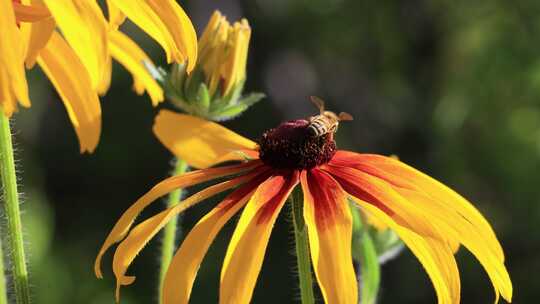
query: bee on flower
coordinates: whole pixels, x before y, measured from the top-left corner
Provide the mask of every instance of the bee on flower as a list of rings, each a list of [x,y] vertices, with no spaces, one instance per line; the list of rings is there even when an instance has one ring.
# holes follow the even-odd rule
[[[351,243],[353,222],[348,202],[351,198],[362,213],[395,231],[423,265],[433,284],[440,303],[460,303],[460,279],[454,253],[460,245],[468,249],[480,262],[491,280],[498,300],[499,294],[510,303],[512,296],[512,284],[504,263],[503,251],[490,224],[474,206],[461,196],[441,183],[394,158],[372,154],[364,154],[337,149],[332,128],[314,135],[312,130],[313,122],[309,118],[287,121],[265,132],[257,143],[243,137],[215,123],[191,116],[164,110],[156,117],[154,131],[162,143],[191,166],[203,169],[165,179],[136,201],[120,218],[104,242],[95,262],[95,274],[102,278],[101,261],[104,253],[115,243],[119,243],[114,254],[112,268],[117,280],[116,296],[118,301],[120,287],[134,282],[135,277],[126,274],[128,268],[142,248],[176,215],[214,195],[229,190],[233,190],[191,229],[174,256],[167,272],[161,296],[164,304],[187,303],[202,259],[218,232],[233,216],[243,210],[228,247],[221,271],[219,303],[249,303],[261,268],[272,229],[280,212],[293,191],[301,191],[303,198],[303,219],[306,224],[313,270],[326,303],[358,303],[358,292],[351,251]],[[132,227],[134,220],[141,211],[157,199],[178,188],[184,188],[222,178],[226,179],[194,194],[182,201]],[[239,164],[217,165],[240,160]]]

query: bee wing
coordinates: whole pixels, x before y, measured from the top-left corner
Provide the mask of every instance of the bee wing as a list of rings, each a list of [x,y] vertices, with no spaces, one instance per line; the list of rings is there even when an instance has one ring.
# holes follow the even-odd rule
[[[323,100],[316,96],[310,96],[310,99],[315,105],[319,110],[321,115],[322,113],[323,115],[325,108],[325,102]]]
[[[344,112],[340,112],[338,116],[339,120],[342,121],[349,121],[353,120],[353,116],[351,114]]]

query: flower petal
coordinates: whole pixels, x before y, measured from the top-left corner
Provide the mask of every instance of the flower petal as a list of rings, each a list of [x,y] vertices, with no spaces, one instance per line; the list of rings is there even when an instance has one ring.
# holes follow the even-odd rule
[[[346,192],[352,196],[372,204],[391,216],[397,222],[401,225],[409,228],[420,234],[434,238],[446,242],[447,238],[445,232],[431,222],[430,217],[425,211],[402,197],[389,185],[381,180],[368,174],[352,168],[329,165],[327,166],[321,166],[336,179]]]
[[[304,218],[307,226],[313,267],[322,293],[326,303],[358,303],[358,291],[356,278],[353,265],[351,245],[352,237],[352,219],[346,194],[335,180],[320,170],[315,169],[308,171],[303,171],[301,175],[302,190],[304,194]]]
[[[32,3],[31,5],[27,5],[14,1],[13,2],[13,7],[15,14],[17,22],[37,22],[50,17],[51,15],[49,11],[46,6],[40,3]]]
[[[128,232],[134,220],[143,209],[151,203],[160,197],[179,188],[183,188],[221,177],[240,173],[254,168],[260,165],[260,161],[254,161],[232,166],[193,171],[182,175],[167,178],[158,184],[140,198],[124,212],[107,237],[96,258],[94,268],[95,273],[98,278],[103,277],[100,267],[102,256],[111,246],[124,238]]]
[[[10,84],[11,83],[6,71],[0,67],[0,106],[1,110],[0,115],[5,115],[6,117],[10,117],[16,111],[17,107],[17,102],[16,98],[13,94]]]
[[[258,277],[272,228],[279,213],[289,195],[298,182],[298,172],[294,171],[289,175],[274,175],[263,183],[259,187],[244,209],[228,247],[221,273],[220,296],[220,303],[233,304],[249,303]]]
[[[161,110],[156,118],[153,129],[154,133],[163,144],[176,156],[184,160],[191,166],[199,168],[203,168],[211,166],[217,163],[232,160],[239,160],[243,159],[241,154],[232,152],[242,150],[255,150],[257,146],[254,142],[239,135],[216,123],[185,114],[181,114],[166,110]]]
[[[251,29],[246,19],[242,19],[241,22],[235,22],[229,34],[230,45],[231,49],[229,50],[228,57],[225,61],[225,65],[223,67],[222,76],[225,81],[224,86],[224,95],[228,94],[233,87],[234,86],[245,79],[245,74],[249,44],[251,33]]]
[[[79,139],[81,152],[93,152],[98,143],[101,129],[101,109],[98,97],[94,90],[92,89],[89,75],[79,59],[73,51],[58,33],[55,31],[45,48],[41,50],[40,55],[37,60],[39,64],[56,89],[64,103],[70,119],[74,127]]]
[[[330,163],[339,165],[346,164],[346,166],[353,167],[388,181],[392,185],[417,191],[424,193],[436,200],[450,207],[463,217],[472,223],[486,239],[490,247],[497,255],[500,260],[504,261],[504,254],[501,246],[491,226],[481,213],[469,202],[457,193],[443,184],[427,175],[393,158],[379,155],[369,154],[361,154],[345,151],[338,151]],[[373,171],[374,167],[379,171]]]
[[[120,11],[120,9],[114,5],[111,1],[112,0],[106,0],[106,3],[108,12],[109,20],[109,24],[112,30],[117,30],[120,26],[125,21],[126,17],[126,15]]]
[[[37,57],[40,51],[45,47],[54,31],[56,24],[53,18],[49,17],[40,20],[32,23],[22,23],[20,27],[27,44],[25,60],[26,68],[30,69],[35,65]],[[41,2],[40,0],[35,2]]]
[[[234,187],[251,179],[254,174],[248,174],[209,187],[192,195],[178,204],[163,211],[139,224],[131,230],[127,237],[119,244],[115,252],[113,262],[113,270],[117,279],[116,296],[117,303],[120,297],[120,287],[123,285],[129,285],[135,280],[135,276],[126,276],[125,273],[132,262],[146,244],[175,216],[196,204],[219,193]]]
[[[202,218],[191,230],[182,243],[172,260],[165,277],[162,297],[164,304],[183,303],[188,303],[192,287],[198,270],[205,254],[218,232],[222,229],[223,225],[245,205],[256,189],[269,175],[266,170],[258,173],[256,177],[228,196],[217,206]]]
[[[147,33],[161,45],[167,54],[167,59],[169,63],[173,61],[181,63],[188,59],[187,71],[190,72],[193,68],[197,60],[197,40],[194,28],[189,18],[178,4],[172,0],[157,1],[143,0],[133,0],[129,1],[119,0],[110,0],[110,2],[124,13],[131,20]]]
[[[359,204],[361,208],[371,216],[375,216],[382,221],[397,233],[405,244],[407,245],[422,264],[429,276],[433,284],[437,294],[439,304],[460,304],[460,285],[459,272],[451,248],[446,244],[437,240],[428,237],[424,237],[398,224],[389,216],[373,205],[358,199],[353,199]]]
[[[147,91],[152,101],[152,104],[155,106],[164,99],[163,91],[156,81],[144,66],[144,62],[151,64],[153,64],[151,60],[139,46],[126,35],[118,31],[109,31],[109,44],[110,52],[114,59],[121,63],[133,76],[136,79],[141,83],[143,88]]]
[[[3,81],[2,89],[5,100],[0,100],[4,113],[11,115],[15,107],[13,100],[18,100],[24,107],[30,107],[30,102],[28,92],[28,88],[23,64],[24,60],[24,45],[21,38],[21,34],[17,26],[13,9],[12,0],[0,0],[0,28],[2,32],[0,36],[0,67],[3,71],[2,81]],[[7,96],[11,96],[8,100]]]
[[[63,35],[80,59],[90,76],[93,89],[97,90],[102,78],[106,64],[108,55],[107,41],[107,23],[99,6],[96,1],[44,0],[47,6],[54,18]]]
[[[489,246],[489,239],[484,236],[475,225],[455,212],[451,207],[432,199],[423,193],[401,188],[396,190],[401,195],[413,203],[424,209],[427,213],[432,214],[432,220],[439,226],[448,232],[448,237],[452,238],[453,243],[462,243],[479,261],[486,271],[492,282],[496,295],[497,300],[499,297],[499,292],[510,303],[512,296],[512,284],[508,273],[503,262]]]

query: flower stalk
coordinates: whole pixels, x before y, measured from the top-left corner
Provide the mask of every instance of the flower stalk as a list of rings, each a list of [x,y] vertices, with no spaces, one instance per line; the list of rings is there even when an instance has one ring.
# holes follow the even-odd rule
[[[6,287],[7,285],[7,281],[5,275],[5,269],[3,260],[4,255],[3,253],[2,242],[0,242],[0,256],[2,259],[0,259],[0,304],[8,304],[7,295],[7,291]]]
[[[163,284],[166,273],[173,256],[176,242],[176,238],[181,232],[181,222],[182,218],[179,214],[171,220],[165,227],[163,233],[161,258],[159,287],[159,291],[163,290]],[[188,165],[184,160],[177,158],[171,175],[174,176],[184,174],[188,169]],[[168,208],[178,204],[182,198],[182,189],[177,189],[169,195],[166,203]],[[161,303],[163,297],[159,297]]]
[[[30,302],[29,297],[29,292],[28,275],[25,256],[21,219],[19,205],[19,196],[17,188],[17,179],[14,161],[14,157],[9,120],[3,113],[0,116],[0,168],[3,190],[3,205],[5,214],[7,221],[7,232],[9,244],[12,267],[12,273],[14,282],[16,301],[19,304],[26,304]]]
[[[300,188],[296,188],[293,192],[290,197],[292,208],[292,213],[294,229],[296,253],[299,279],[299,284],[301,296],[301,304],[314,304],[313,281],[312,277],[308,235],[303,216],[303,196]]]

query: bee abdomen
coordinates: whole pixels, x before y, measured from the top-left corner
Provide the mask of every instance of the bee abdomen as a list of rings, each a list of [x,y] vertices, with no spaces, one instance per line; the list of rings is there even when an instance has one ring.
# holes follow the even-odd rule
[[[321,136],[329,132],[328,131],[326,124],[324,122],[317,120],[313,120],[308,126],[308,130],[311,135],[316,137]]]

